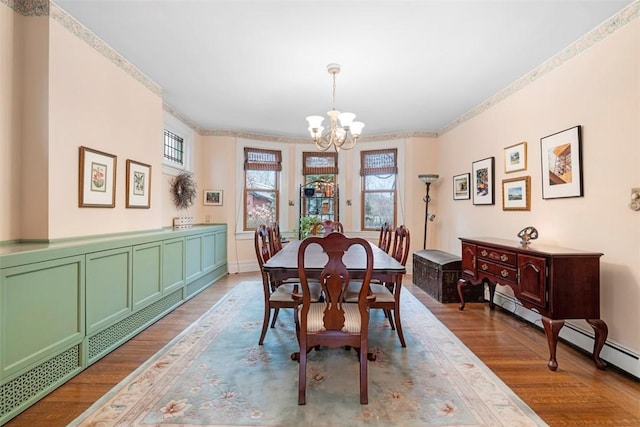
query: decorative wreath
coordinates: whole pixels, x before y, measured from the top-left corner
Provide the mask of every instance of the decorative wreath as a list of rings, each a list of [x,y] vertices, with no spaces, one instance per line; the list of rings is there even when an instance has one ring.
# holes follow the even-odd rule
[[[171,182],[171,193],[175,206],[179,209],[185,209],[190,207],[195,202],[197,193],[197,185],[193,178],[191,173],[183,172],[173,178]]]

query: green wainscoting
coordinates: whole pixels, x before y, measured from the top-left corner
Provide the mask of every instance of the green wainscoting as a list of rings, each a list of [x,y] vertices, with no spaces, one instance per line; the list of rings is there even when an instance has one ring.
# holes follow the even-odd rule
[[[228,273],[227,260],[227,225],[198,225],[186,230],[165,229],[118,235],[100,236],[46,243],[15,243],[0,246],[0,426],[81,371]]]

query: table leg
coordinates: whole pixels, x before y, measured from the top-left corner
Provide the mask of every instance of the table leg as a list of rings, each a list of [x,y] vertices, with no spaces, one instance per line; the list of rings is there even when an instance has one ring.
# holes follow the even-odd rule
[[[594,363],[597,368],[602,370],[606,368],[606,363],[600,359],[599,354],[605,343],[606,339],[608,335],[608,328],[605,322],[600,319],[585,319],[593,328],[595,333],[595,337],[593,355]]]
[[[553,320],[546,317],[542,315],[542,321],[547,339],[550,355],[548,363],[548,368],[553,371],[557,371],[558,364],[556,358],[556,352],[558,336],[560,331],[565,324],[565,320]]]

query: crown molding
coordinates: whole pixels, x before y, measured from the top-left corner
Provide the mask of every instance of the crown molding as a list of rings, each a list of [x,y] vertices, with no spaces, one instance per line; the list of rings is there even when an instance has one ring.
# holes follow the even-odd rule
[[[482,113],[554,70],[571,59],[603,40],[640,16],[640,1],[636,1],[606,21],[562,51],[530,72],[488,99],[476,107],[464,114],[438,131],[439,136],[444,134],[465,122]]]
[[[364,142],[417,137],[435,138],[446,133],[467,121],[486,111],[557,68],[561,65],[603,40],[640,16],[640,1],[636,1],[631,4],[559,53],[527,74],[437,131],[410,131],[378,135],[364,136],[359,140]],[[50,0],[0,0],[4,4],[23,16],[49,16],[92,47],[113,63],[157,95],[162,97],[162,88],[93,33]],[[280,136],[224,129],[202,129],[176,110],[164,103],[162,108],[175,116],[199,134],[203,136],[218,136],[253,139],[266,141],[295,143],[308,142],[307,138]]]

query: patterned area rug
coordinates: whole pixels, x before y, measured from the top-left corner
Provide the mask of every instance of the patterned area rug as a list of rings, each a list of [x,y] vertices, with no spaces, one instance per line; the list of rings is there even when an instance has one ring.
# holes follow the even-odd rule
[[[547,425],[473,354],[409,292],[404,292],[402,303],[403,323],[407,347],[401,347],[395,331],[391,330],[381,310],[372,310],[370,326],[370,351],[376,352],[377,360],[369,363],[369,405],[359,405],[358,360],[353,350],[323,348],[311,352],[308,363],[307,405],[297,406],[298,364],[289,358],[297,347],[291,310],[282,310],[275,329],[269,329],[263,346],[258,345],[263,313],[262,286],[260,282],[245,282],[240,284],[197,321],[79,417],[70,425],[77,426],[137,425],[186,426],[312,426],[416,425],[425,426],[538,426]]]

